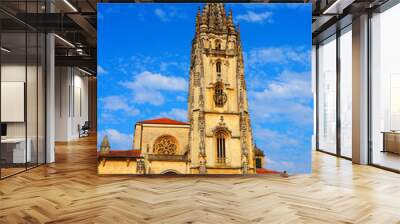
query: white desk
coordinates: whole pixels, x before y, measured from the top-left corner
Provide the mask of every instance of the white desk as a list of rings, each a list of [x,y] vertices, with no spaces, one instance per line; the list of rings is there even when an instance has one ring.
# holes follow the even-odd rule
[[[7,145],[7,148],[9,145],[13,145],[13,163],[20,163],[31,162],[31,143],[32,143],[30,138],[27,139],[28,145],[27,143],[26,152],[25,149],[25,138],[4,138],[6,139],[1,139],[1,144],[3,145]]]

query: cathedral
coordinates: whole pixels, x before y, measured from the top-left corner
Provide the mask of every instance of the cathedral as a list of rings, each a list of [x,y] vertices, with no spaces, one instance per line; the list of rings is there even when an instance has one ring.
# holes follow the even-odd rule
[[[102,141],[98,157],[99,161],[98,170],[99,174],[121,174],[126,173],[141,174],[255,174],[265,166],[263,152],[254,145],[248,106],[240,32],[239,26],[234,26],[232,11],[227,15],[223,3],[207,3],[202,10],[197,12],[195,34],[192,40],[188,102],[188,122],[177,121],[167,118],[139,121],[135,125],[133,146],[131,150],[111,150],[106,136]]]

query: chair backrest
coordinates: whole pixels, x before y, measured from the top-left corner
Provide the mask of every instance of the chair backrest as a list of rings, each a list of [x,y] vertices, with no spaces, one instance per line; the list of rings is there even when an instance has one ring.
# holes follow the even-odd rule
[[[89,128],[90,126],[90,125],[89,121],[85,121],[84,126],[83,124],[82,128]]]

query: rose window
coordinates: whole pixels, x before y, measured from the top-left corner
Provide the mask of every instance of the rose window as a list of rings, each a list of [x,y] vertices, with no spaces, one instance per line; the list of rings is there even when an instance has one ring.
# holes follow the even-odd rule
[[[176,142],[174,138],[170,136],[162,136],[164,137],[160,137],[156,142],[154,146],[155,152],[158,154],[170,155],[174,155],[176,151],[177,147]]]

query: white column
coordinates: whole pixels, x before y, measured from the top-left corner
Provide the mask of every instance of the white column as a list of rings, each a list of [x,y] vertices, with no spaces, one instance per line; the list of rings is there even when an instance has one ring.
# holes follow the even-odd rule
[[[353,31],[352,38],[352,71],[353,75],[352,84],[352,93],[353,97],[352,102],[352,159],[354,163],[361,164],[368,164],[368,15],[365,14],[353,19],[352,30]]]
[[[47,50],[46,55],[47,65],[46,70],[47,68],[46,75],[47,75],[46,80],[46,116],[47,114],[46,121],[46,146],[47,144],[46,153],[46,163],[51,163],[55,161],[55,147],[54,143],[55,127],[55,49],[54,34],[47,34],[46,40]]]
[[[317,91],[316,86],[317,88],[316,69],[316,53],[317,53],[315,45],[312,45],[312,71],[311,76],[312,84],[311,88],[312,88],[314,106],[313,111],[313,133],[311,137],[311,143],[312,141],[311,148],[312,146],[311,150],[316,150],[316,136],[317,128],[316,124],[317,112],[316,104],[317,100]]]
[[[54,142],[55,130],[55,45],[54,34],[50,33],[46,35],[46,163],[51,163],[55,162],[55,146]],[[54,6],[51,1],[46,1],[46,12],[54,12]]]

